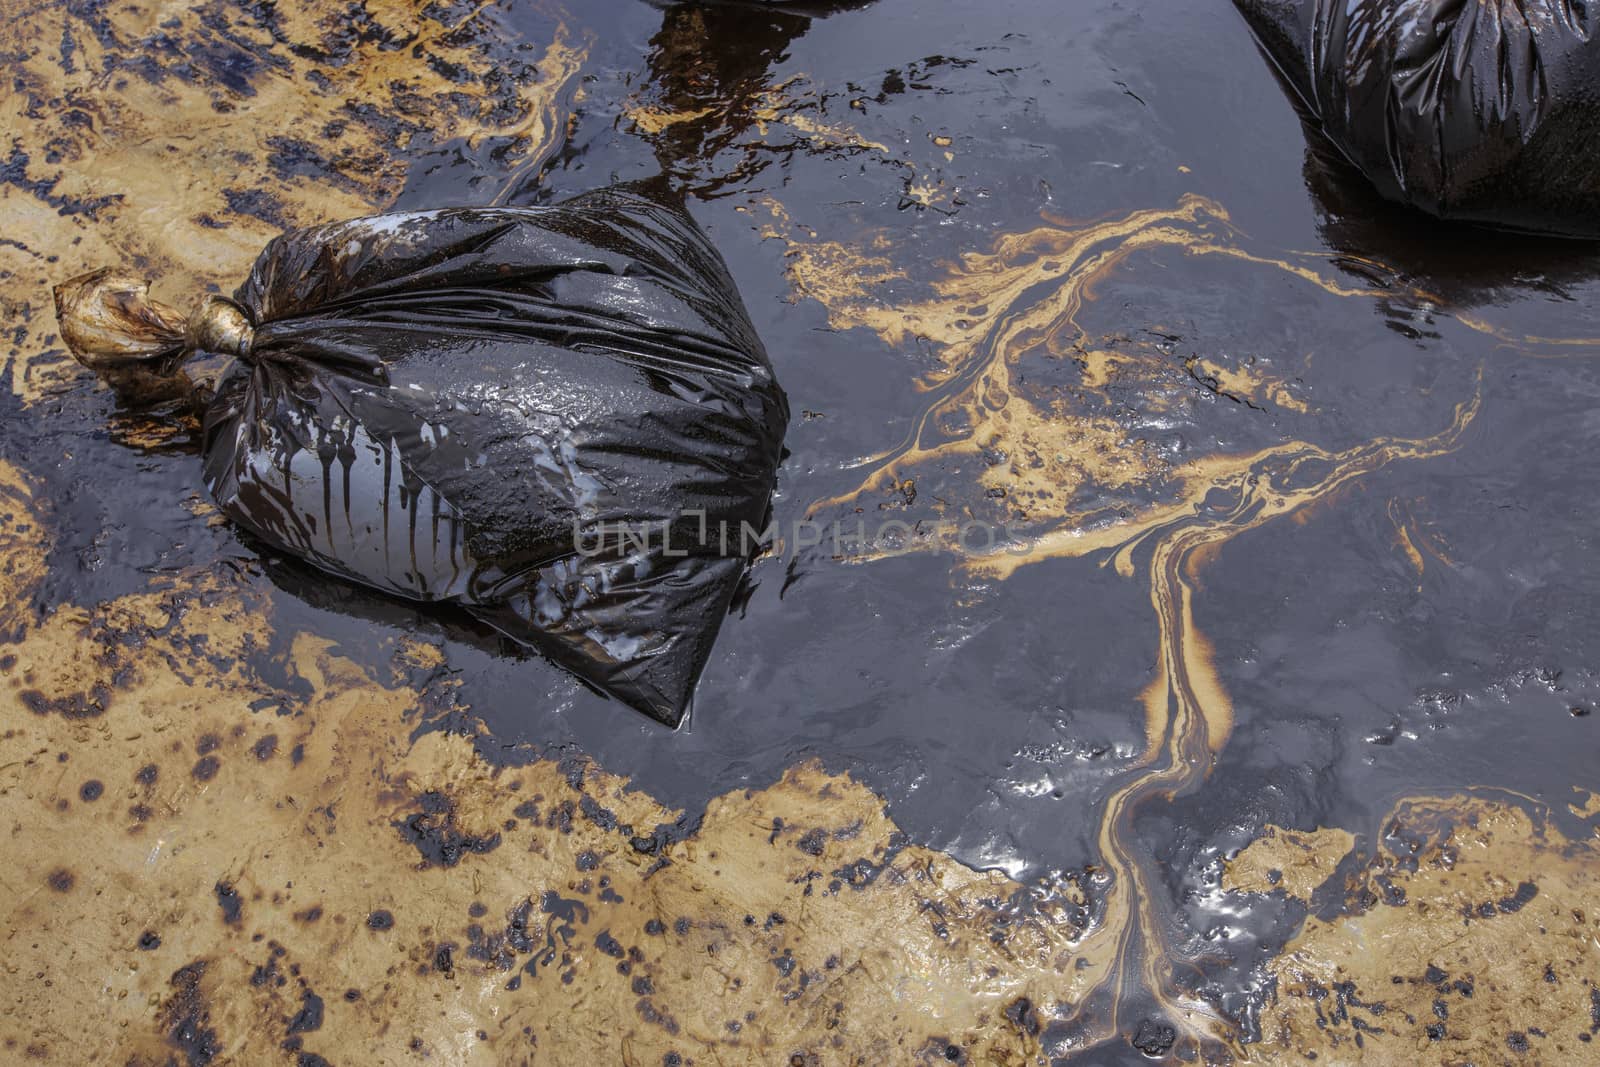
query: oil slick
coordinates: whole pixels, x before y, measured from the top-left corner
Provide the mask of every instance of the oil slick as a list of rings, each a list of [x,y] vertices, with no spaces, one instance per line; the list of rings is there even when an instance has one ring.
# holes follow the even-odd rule
[[[990,252],[968,253],[931,285],[928,297],[886,301],[891,285],[914,291],[881,239],[856,250],[838,243],[793,240],[789,267],[797,293],[823,302],[835,328],[866,327],[892,346],[932,345],[937,363],[915,385],[928,398],[904,439],[864,464],[870,470],[854,491],[816,503],[813,514],[862,509],[883,492],[903,498],[918,472],[984,457],[977,484],[954,506],[984,516],[970,500],[1004,499],[1008,521],[1030,524],[1026,548],[975,553],[951,534],[911,541],[914,549],[951,552],[968,575],[1000,580],[1049,559],[1096,557],[1125,577],[1146,574],[1158,632],[1156,676],[1142,693],[1147,745],[1106,799],[1097,844],[1110,880],[1103,920],[1115,947],[1109,966],[1097,970],[1092,993],[1064,1016],[1076,1048],[1095,1047],[1134,1031],[1134,1021],[1121,1017],[1124,1004],[1156,1006],[1161,1022],[1139,1021],[1156,1051],[1212,1058],[1242,1052],[1234,1026],[1180,978],[1189,961],[1170,935],[1176,924],[1133,822],[1150,801],[1170,801],[1201,785],[1232,730],[1232,707],[1208,641],[1195,622],[1196,573],[1207,557],[1246,531],[1331,498],[1352,482],[1393,462],[1435,457],[1455,449],[1481,404],[1481,381],[1465,383],[1449,424],[1429,436],[1381,438],[1336,450],[1296,440],[1244,455],[1212,454],[1172,463],[1110,416],[1113,381],[1141,381],[1147,413],[1168,410],[1185,384],[1173,374],[1174,357],[1157,325],[1139,342],[1104,347],[1079,324],[1080,313],[1113,274],[1142,251],[1174,247],[1189,255],[1229,257],[1279,270],[1341,298],[1391,297],[1389,288],[1364,288],[1325,274],[1310,256],[1272,257],[1247,251],[1220,204],[1187,195],[1177,205],[1086,225],[1051,219],[1030,232],[1000,237]],[[1258,399],[1292,415],[1306,415],[1310,407],[1284,384],[1191,355],[1180,368],[1207,389],[1255,407]],[[1073,401],[1039,402],[1024,386],[1023,365],[1037,358],[1072,359],[1081,373]]]
[[[1147,586],[1151,673],[1128,684],[1127,707],[1146,734],[1101,795],[1095,864],[1025,884],[915,844],[860,782],[806,762],[684,813],[581,759],[488,764],[466,736],[425,729],[442,715],[468,719],[444,647],[387,630],[380,656],[357,656],[319,635],[278,630],[271,586],[239,559],[140,576],[140,591],[80,604],[52,584],[52,546],[66,519],[22,468],[0,462],[0,804],[9,825],[6,1005],[0,1059],[49,1063],[449,1062],[1030,1064],[1109,1055],[1119,1039],[1156,1059],[1262,1063],[1592,1062],[1600,1042],[1593,793],[1572,793],[1567,834],[1539,807],[1493,791],[1403,800],[1378,824],[1269,827],[1228,862],[1218,892],[1242,909],[1298,907],[1286,950],[1261,962],[1258,1041],[1198,991],[1182,928],[1134,820],[1205,781],[1233,730],[1233,704],[1206,633],[1205,565],[1248,532],[1337,505],[1381,470],[1453,451],[1497,397],[1462,360],[1427,421],[1356,439],[1322,439],[1337,394],[1316,391],[1317,352],[1188,350],[1162,316],[1091,318],[1127,268],[1182,259],[1250,269],[1348,305],[1409,304],[1396,329],[1446,316],[1519,356],[1591,357],[1594,340],[1523,336],[1416,289],[1378,259],[1266,250],[1238,231],[1221,203],[1196,195],[1088,222],[1049,214],[928,274],[900,233],[849,237],[794,221],[812,208],[753,197],[740,207],[787,250],[795,296],[820,302],[833,329],[863,329],[911,366],[919,413],[813,514],[924,507],[1013,524],[1029,553],[971,552],[947,538],[912,539],[890,552],[950,553],[966,595],[1077,558]],[[361,33],[348,33],[347,11],[249,6],[230,24],[189,9],[30,7],[4,29],[21,81],[0,103],[19,135],[0,195],[15,224],[0,247],[0,306],[23,331],[9,338],[10,388],[36,414],[77,374],[48,333],[48,283],[110,258],[130,262],[186,294],[233,282],[279,228],[387,207],[406,180],[407,148],[450,139],[506,156],[509,191],[541,171],[570,133],[590,40],[555,12],[539,44],[507,52],[503,8],[365,4]],[[905,180],[904,207],[950,208],[952,183],[879,127],[838,121],[879,107],[699,46],[701,7],[678,8],[656,43],[660,73],[727,58],[742,96],[664,81],[607,107],[669,162],[702,194],[728,193],[773,160],[806,153],[872,163]],[[1423,500],[1392,498],[1393,570],[1410,586],[1455,564]],[[1195,397],[1273,428],[1246,448],[1175,451],[1162,438]],[[155,450],[172,436],[134,414],[114,415],[117,441]],[[326,516],[325,470],[294,468],[297,499]],[[731,127],[726,174],[694,153]],[[947,163],[959,143],[941,130],[918,130]],[[359,444],[379,478],[382,441]],[[195,525],[221,520],[194,495]]]
[[[1133,334],[1095,336],[1079,322],[1085,308],[1128,261],[1157,251],[1229,259],[1280,271],[1335,296],[1372,301],[1394,299],[1390,284],[1361,286],[1326,270],[1325,258],[1306,254],[1276,257],[1249,251],[1219,203],[1190,194],[1171,209],[1152,209],[1088,224],[1050,218],[1034,230],[999,237],[990,252],[968,252],[923,291],[891,260],[886,237],[869,238],[859,247],[795,236],[782,206],[773,205],[768,232],[791,239],[790,271],[796,294],[822,302],[835,329],[866,328],[894,347],[931,346],[936,363],[914,384],[927,398],[904,438],[862,464],[869,471],[855,489],[815,504],[814,513],[856,504],[899,486],[916,469],[982,459],[979,486],[989,498],[1005,501],[992,514],[1036,529],[1028,559],[1081,555],[1121,540],[1085,539],[1086,533],[1165,506],[1175,515],[1250,466],[1261,456],[1204,456],[1184,461],[1163,454],[1152,440],[1159,418],[1198,388],[1286,416],[1308,414],[1310,404],[1291,381],[1251,359],[1224,366],[1222,355],[1174,357],[1173,337],[1157,322]],[[1027,363],[1075,363],[1078,378],[1049,397],[1029,390]],[[883,300],[889,287],[912,292],[908,299]],[[1120,414],[1132,403],[1137,422]],[[945,550],[948,543],[927,543],[928,550]]]

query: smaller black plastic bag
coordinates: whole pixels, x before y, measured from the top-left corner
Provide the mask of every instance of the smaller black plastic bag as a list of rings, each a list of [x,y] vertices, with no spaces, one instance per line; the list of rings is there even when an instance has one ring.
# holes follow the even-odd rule
[[[1600,40],[1600,12],[1570,0],[1235,0],[1261,45],[1296,98],[1306,118],[1386,197],[1442,218],[1478,222],[1515,230],[1600,238]]]
[[[668,724],[679,723],[768,516],[788,415],[786,401],[725,266],[681,205],[645,186],[621,186],[540,208],[466,208],[381,215],[292,232],[270,241],[232,303],[211,298],[189,321],[145,299],[143,285],[101,271],[57,289],[64,336],[80,359],[113,377],[127,365],[175,367],[174,354],[197,348],[239,355],[204,412],[204,477],[222,512],[269,544],[335,574],[408,599],[453,603],[595,686]]]

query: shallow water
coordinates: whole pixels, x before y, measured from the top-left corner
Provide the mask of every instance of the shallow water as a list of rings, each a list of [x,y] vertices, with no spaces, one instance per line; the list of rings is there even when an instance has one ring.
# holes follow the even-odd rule
[[[1016,1023],[997,1010],[970,1023],[991,1062],[1147,1063],[1146,1055],[1290,1059],[1322,1047],[1325,1062],[1516,1052],[1587,1063],[1586,1018],[1517,1022],[1540,1003],[1515,976],[1459,1013],[1448,1045],[1396,1006],[1369,1031],[1293,1014],[1292,988],[1340,949],[1301,922],[1307,913],[1365,915],[1366,866],[1420,886],[1435,869],[1382,837],[1425,796],[1462,826],[1482,827],[1486,870],[1514,890],[1539,867],[1554,872],[1545,899],[1600,905],[1579,841],[1594,837],[1600,646],[1599,494],[1590,455],[1600,431],[1600,260],[1592,247],[1440,227],[1381,205],[1309,154],[1297,119],[1228,3],[998,2],[982,8],[886,0],[811,17],[734,5],[666,10],[633,0],[603,0],[567,9],[538,4],[305,18],[268,7],[208,5],[172,17],[49,7],[14,12],[13,161],[5,166],[4,300],[14,325],[0,457],[26,481],[50,538],[14,623],[24,672],[28,637],[61,606],[118,603],[160,587],[178,598],[222,573],[258,635],[236,654],[258,677],[247,726],[308,696],[295,666],[309,638],[356,665],[385,665],[399,646],[430,648],[422,698],[395,697],[403,743],[469,738],[490,777],[580,756],[687,820],[810,759],[880,796],[903,841],[1031,887],[1030,916],[1067,876],[1088,896],[1072,967],[1043,966]],[[328,582],[206,519],[191,425],[128,412],[68,361],[53,336],[47,284],[119,256],[163,279],[175,302],[209,283],[230,289],[274,228],[385,208],[539,202],[666,170],[729,262],[795,411],[776,509],[784,541],[760,562],[718,641],[687,725],[674,734],[444,616]],[[1271,828],[1349,830],[1353,839],[1316,839],[1327,868],[1303,896],[1227,887],[1222,862]],[[1394,922],[1442,945],[1463,929],[1542,976],[1523,929],[1453,915]],[[1559,976],[1584,1010],[1600,976],[1591,929]],[[951,540],[969,520],[1007,528],[1017,553]],[[828,536],[893,521],[883,541],[842,554]],[[1425,984],[1411,946],[1394,952],[1394,987]],[[26,692],[63,695],[19,680],[7,716],[31,728]],[[881,1062],[868,1053],[816,1045],[821,1062]]]

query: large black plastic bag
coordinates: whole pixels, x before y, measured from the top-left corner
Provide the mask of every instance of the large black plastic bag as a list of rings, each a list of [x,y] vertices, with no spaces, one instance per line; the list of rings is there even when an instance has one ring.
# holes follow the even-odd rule
[[[681,207],[643,187],[623,186],[536,209],[469,208],[386,215],[290,232],[267,245],[235,299],[254,328],[241,344],[225,336],[213,307],[188,323],[188,346],[243,350],[207,408],[204,424],[204,480],[223,512],[270,544],[336,574],[415,600],[451,602],[629,704],[671,725],[680,721],[747,563],[754,532],[765,528],[788,415],[785,398],[722,261]]]
[[[1600,7],[1570,0],[1234,0],[1312,123],[1387,197],[1444,218],[1480,222],[1518,230],[1586,237],[1600,236],[1600,39]]]

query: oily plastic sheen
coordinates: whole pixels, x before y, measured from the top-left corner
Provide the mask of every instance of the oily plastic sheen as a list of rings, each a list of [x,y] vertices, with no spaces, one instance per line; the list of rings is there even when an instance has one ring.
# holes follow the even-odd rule
[[[268,243],[235,299],[255,327],[248,351],[226,374],[204,417],[204,481],[224,513],[274,547],[335,574],[402,597],[450,603],[564,666],[587,682],[670,725],[680,722],[757,539],[766,522],[788,415],[787,403],[723,262],[681,207],[645,186],[623,186],[536,208],[469,208],[390,214],[290,232]]]
[[[1600,46],[1593,38],[1600,17],[1580,0],[1527,0],[1513,4],[1478,0],[1234,0],[1306,116],[1385,197],[1442,217],[1526,231],[1591,238],[1600,236]]]
[[[748,560],[700,531],[764,527],[787,420],[787,405],[724,264],[682,209],[635,186],[591,193],[548,208],[447,210],[378,216],[290,233],[269,243],[236,298],[256,324],[252,356],[224,381],[205,419],[206,483],[225,513],[270,543],[330,571],[404,597],[453,603],[620,699],[671,725],[680,721]]]

